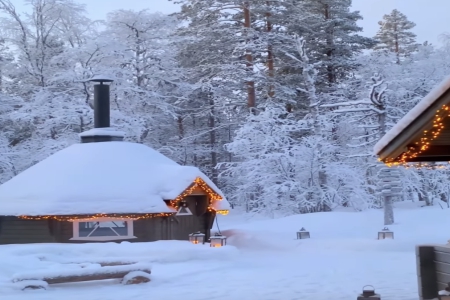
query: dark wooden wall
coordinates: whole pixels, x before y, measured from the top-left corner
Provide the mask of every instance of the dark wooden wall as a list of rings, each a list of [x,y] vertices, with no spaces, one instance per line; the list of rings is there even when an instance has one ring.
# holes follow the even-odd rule
[[[0,244],[13,244],[36,243],[51,243],[56,241],[54,236],[50,232],[47,220],[26,220],[14,217],[0,217]]]
[[[438,298],[438,291],[445,289],[450,281],[450,247],[446,246],[432,245],[422,245],[416,247],[417,266],[417,270],[419,293],[420,300],[426,300]]]
[[[215,215],[211,212],[207,212],[207,196],[190,196],[185,199],[193,215],[184,215],[169,217],[158,217],[154,218],[137,220],[133,222],[134,235],[136,238],[124,241],[135,242],[148,242],[160,240],[187,240],[190,233],[199,231],[205,233],[207,238],[209,238]],[[68,221],[46,220],[27,220],[14,217],[0,217],[0,244],[46,243],[78,243],[97,242],[95,241],[84,241],[70,240],[73,236],[73,223]],[[120,242],[123,240],[116,240],[113,242]]]

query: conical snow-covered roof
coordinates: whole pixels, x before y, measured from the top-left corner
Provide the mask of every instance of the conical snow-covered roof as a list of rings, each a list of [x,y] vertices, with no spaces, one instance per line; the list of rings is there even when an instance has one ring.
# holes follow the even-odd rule
[[[156,213],[173,212],[172,208],[168,207],[163,200],[174,199],[184,191],[199,177],[224,200],[214,203],[214,208],[218,210],[229,210],[229,204],[219,189],[197,168],[180,165],[153,149],[141,144],[126,142],[101,142],[95,143],[76,144],[62,150],[24,171],[7,182],[0,186],[0,215],[27,215],[31,216],[46,215],[65,215],[88,214]]]

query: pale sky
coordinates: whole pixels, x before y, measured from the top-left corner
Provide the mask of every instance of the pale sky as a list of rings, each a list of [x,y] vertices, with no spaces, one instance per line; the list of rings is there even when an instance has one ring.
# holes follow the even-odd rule
[[[448,15],[450,11],[450,0],[353,0],[353,8],[360,11],[364,19],[358,23],[364,30],[363,35],[373,37],[378,29],[378,23],[384,14],[390,13],[395,8],[405,14],[411,21],[415,22],[417,26],[412,30],[418,35],[418,42],[423,42],[427,40],[437,45],[439,39],[439,35],[445,32],[450,32],[450,19]],[[120,9],[130,9],[135,10],[148,9],[151,11],[160,11],[164,13],[169,13],[174,12],[179,8],[167,0],[74,0],[86,4],[87,11],[92,19],[104,19],[107,13],[113,10]],[[21,11],[25,10],[22,0],[12,0],[12,3]]]

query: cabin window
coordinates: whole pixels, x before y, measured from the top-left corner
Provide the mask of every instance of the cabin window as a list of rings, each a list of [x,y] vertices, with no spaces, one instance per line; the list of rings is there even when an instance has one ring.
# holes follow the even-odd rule
[[[70,240],[81,240],[104,241],[108,241],[130,239],[136,238],[133,234],[133,220],[125,219],[115,219],[104,218],[100,219],[90,219],[73,221],[73,236]]]

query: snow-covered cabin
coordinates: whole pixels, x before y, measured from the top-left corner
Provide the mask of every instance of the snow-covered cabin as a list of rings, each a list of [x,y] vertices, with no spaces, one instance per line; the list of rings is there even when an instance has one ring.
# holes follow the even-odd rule
[[[410,162],[437,162],[450,161],[450,77],[445,79],[426,96],[410,111],[389,131],[382,137],[374,147],[375,154],[378,155],[380,160],[389,165],[402,164]]]
[[[134,242],[141,242],[172,239],[185,240],[191,232],[201,231],[209,236],[217,213],[228,214],[229,204],[222,193],[212,181],[196,167],[182,166],[158,152],[145,145],[123,141],[124,134],[111,128],[109,124],[109,86],[103,83],[108,80],[97,79],[98,84],[94,86],[94,119],[96,128],[80,134],[81,143],[73,145],[54,154],[19,174],[7,182],[0,186],[0,244],[22,243],[127,241]]]

